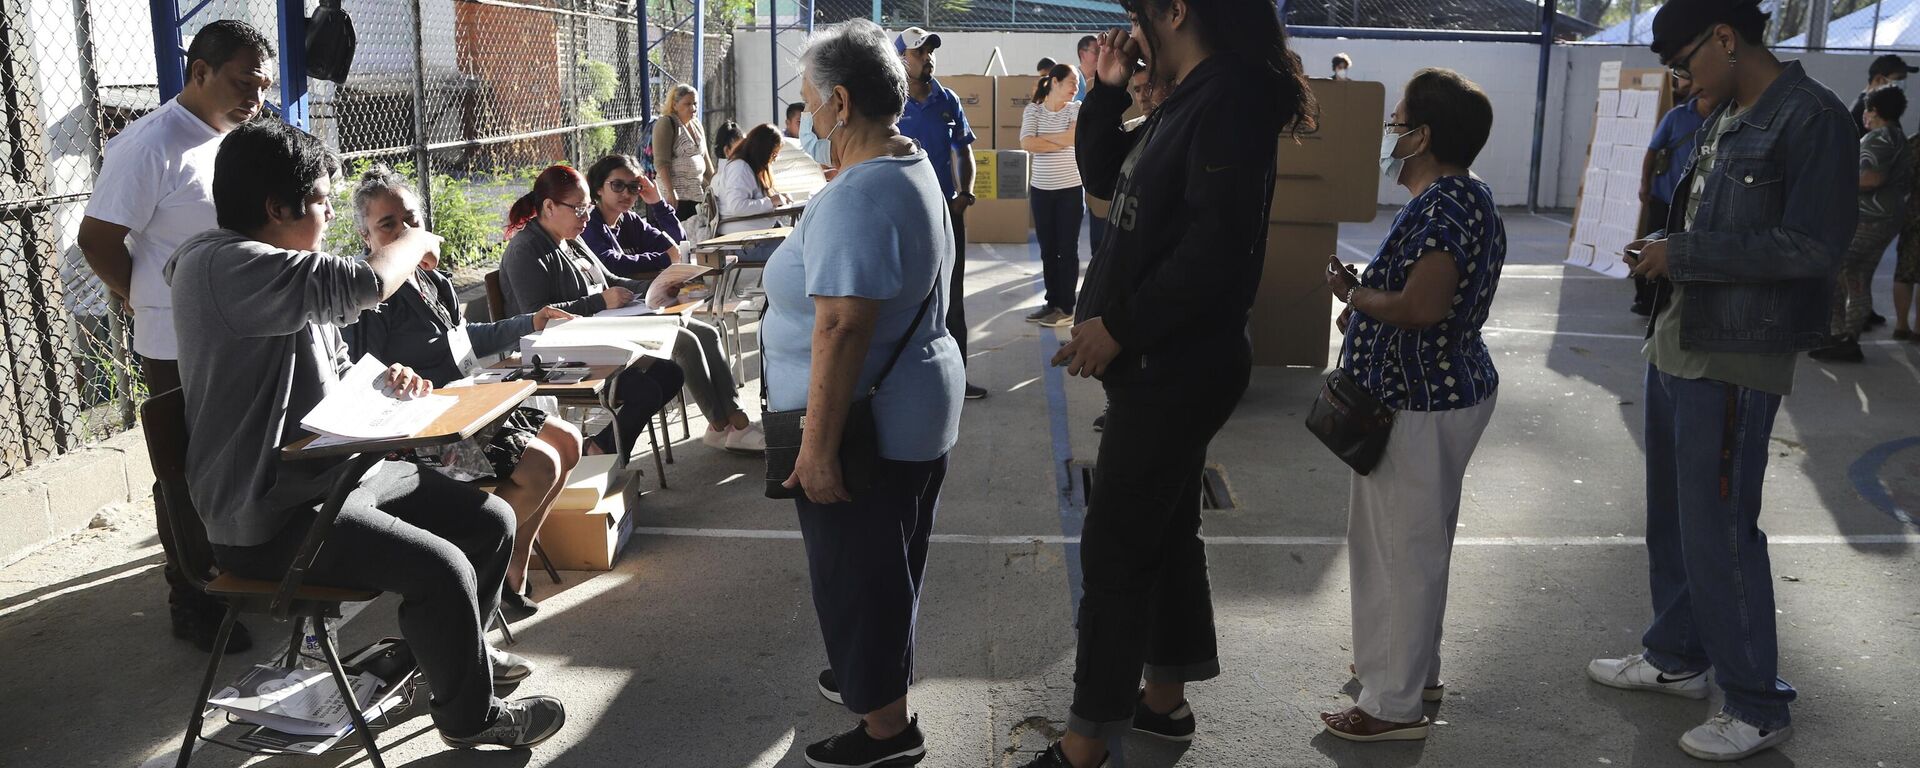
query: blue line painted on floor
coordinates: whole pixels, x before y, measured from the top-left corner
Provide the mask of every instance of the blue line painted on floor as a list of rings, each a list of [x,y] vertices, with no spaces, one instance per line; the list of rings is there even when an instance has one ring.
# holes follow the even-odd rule
[[[1084,510],[1073,499],[1070,465],[1073,459],[1070,438],[1067,400],[1064,388],[1064,375],[1062,369],[1051,364],[1051,358],[1061,342],[1056,329],[1042,328],[1037,345],[1040,352],[1040,363],[1044,372],[1059,518],[1062,534],[1073,542],[1064,546],[1073,615],[1077,617],[1078,609],[1083,592],[1080,556],[1080,545],[1078,541],[1084,521]]]
[[[1850,466],[1848,476],[1857,493],[1870,504],[1900,523],[1920,529],[1920,524],[1911,513],[1900,508],[1889,490],[1879,478],[1881,470],[1893,456],[1903,450],[1920,445],[1920,437],[1910,437],[1884,443],[1869,450]]]

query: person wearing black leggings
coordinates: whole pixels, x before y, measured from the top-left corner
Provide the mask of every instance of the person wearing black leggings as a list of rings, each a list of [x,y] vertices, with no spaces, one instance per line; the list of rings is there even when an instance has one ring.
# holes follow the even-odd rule
[[[1110,403],[1081,543],[1084,596],[1079,607],[1074,700],[1065,737],[1029,763],[1029,768],[1093,768],[1104,763],[1113,740],[1130,729],[1177,742],[1193,739],[1196,719],[1184,696],[1185,684],[1220,673],[1199,517],[1200,482],[1209,442],[1227,421],[1249,381],[1252,353],[1246,326],[1262,271],[1277,144],[1283,131],[1312,128],[1315,106],[1297,58],[1289,51],[1272,0],[1125,0],[1134,27],[1105,33],[1096,43],[1095,82],[1081,108],[1075,135],[1080,175],[1093,195],[1112,198],[1108,236],[1089,267],[1070,340],[1052,359],[1074,375],[1100,377]],[[1123,131],[1123,114],[1132,103],[1125,86],[1143,58],[1163,102],[1138,130]]]
[[[1045,304],[1025,319],[1047,327],[1062,327],[1072,323],[1079,272],[1079,225],[1084,212],[1082,183],[1075,158],[1074,128],[1078,118],[1080,102],[1072,100],[1079,76],[1071,65],[1056,65],[1036,86],[1035,98],[1024,110],[1020,136],[1021,148],[1032,154],[1030,204],[1043,267]]]

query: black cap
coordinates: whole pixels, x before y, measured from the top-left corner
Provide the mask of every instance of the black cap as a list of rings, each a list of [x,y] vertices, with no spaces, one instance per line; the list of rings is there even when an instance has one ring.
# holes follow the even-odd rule
[[[1869,67],[1869,76],[1889,76],[1900,73],[1912,74],[1920,71],[1920,67],[1909,66],[1900,56],[1888,54],[1876,57]]]
[[[1759,22],[1762,29],[1767,15],[1760,7],[1760,0],[1670,0],[1661,7],[1652,24],[1653,37],[1650,48],[1665,63],[1670,58],[1685,51],[1694,39],[1716,25],[1729,24],[1739,28]]]

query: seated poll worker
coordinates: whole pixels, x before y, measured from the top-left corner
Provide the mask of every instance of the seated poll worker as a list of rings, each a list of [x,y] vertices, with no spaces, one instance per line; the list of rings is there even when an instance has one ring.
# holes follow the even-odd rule
[[[348,463],[341,457],[282,462],[280,448],[308,435],[298,424],[351,364],[339,329],[401,288],[423,258],[438,250],[439,237],[411,228],[359,260],[319,251],[333,212],[329,195],[339,162],[318,139],[277,120],[257,120],[239,127],[222,140],[214,163],[212,193],[219,227],[192,237],[177,250],[165,273],[174,303],[186,420],[192,439],[185,459],[189,490],[221,567],[243,577],[276,581],[284,576],[331,484]],[[432,692],[429,711],[446,744],[463,748],[485,745],[527,747],[549,739],[565,722],[565,707],[552,696],[532,696],[505,702],[493,694],[494,684],[522,679],[532,671],[526,660],[488,647],[481,621],[495,609],[509,561],[515,518],[507,502],[410,462],[375,463],[346,502],[307,576],[310,584],[376,589],[400,594],[399,623]],[[387,370],[386,383],[398,393],[416,396],[432,391],[429,383],[409,367],[394,365]]]
[[[357,322],[344,330],[352,359],[370,354],[381,362],[407,366],[438,388],[468,376],[478,357],[495,355],[514,347],[520,338],[570,314],[552,307],[490,323],[466,323],[452,281],[438,270],[438,255],[430,251],[401,286],[376,308],[362,311]],[[579,458],[582,447],[579,431],[563,419],[550,419],[543,409],[525,404],[472,439],[420,454],[439,464],[439,472],[464,481],[490,477],[498,480],[494,493],[512,507],[518,520],[501,603],[510,616],[523,617],[537,611],[537,604],[529,598],[526,577],[535,537]],[[382,248],[408,232],[423,228],[419,199],[404,177],[381,164],[364,171],[352,198],[357,231],[369,249]]]
[[[553,165],[537,176],[533,189],[514,202],[508,214],[507,243],[499,271],[505,309],[509,316],[532,314],[552,305],[574,315],[592,315],[612,307],[626,306],[645,293],[646,283],[615,279],[579,239],[594,211],[585,179],[571,166]],[[646,357],[639,364],[647,367],[631,369],[619,377],[616,392],[619,403],[615,413],[622,444],[615,446],[612,425],[587,440],[585,453],[592,456],[616,451],[626,457],[648,421],[684,386],[684,370],[674,362]]]
[[[593,163],[585,175],[596,209],[579,237],[611,275],[641,281],[681,260],[678,243],[687,238],[656,186],[642,173],[638,158],[624,154],[610,154]],[[701,440],[711,448],[747,453],[764,453],[765,434],[738,403],[738,389],[720,341],[719,330],[710,324],[681,315],[681,342],[675,345],[674,361],[685,372],[687,388],[710,423]],[[673,286],[664,302],[673,303],[681,286]],[[642,215],[635,208],[644,201],[649,215]]]

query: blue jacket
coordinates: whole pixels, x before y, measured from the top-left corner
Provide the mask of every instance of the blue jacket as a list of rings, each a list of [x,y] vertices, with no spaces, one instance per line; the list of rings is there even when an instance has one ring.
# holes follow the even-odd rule
[[[1830,289],[1857,222],[1857,135],[1845,104],[1794,61],[1720,140],[1710,176],[1706,179],[1691,230],[1683,226],[1699,156],[1691,161],[1677,188],[1667,224],[1669,280],[1686,285],[1686,300],[1681,309],[1681,344],[1684,349],[1714,352],[1785,353],[1815,348],[1827,343]],[[1695,136],[1701,147],[1730,105],[1721,105]],[[1663,308],[1672,293],[1664,284],[1656,301]]]

